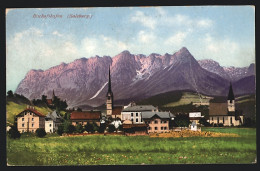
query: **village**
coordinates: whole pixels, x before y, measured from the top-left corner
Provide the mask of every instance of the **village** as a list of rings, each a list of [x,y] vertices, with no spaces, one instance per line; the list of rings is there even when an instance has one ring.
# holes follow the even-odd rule
[[[44,129],[46,133],[58,133],[61,135],[66,132],[72,134],[76,132],[79,133],[106,133],[108,132],[112,133],[116,132],[125,135],[147,135],[151,133],[163,133],[173,131],[179,131],[185,129],[196,131],[201,131],[201,126],[205,126],[205,121],[208,125],[215,126],[241,126],[244,122],[244,115],[235,109],[235,100],[231,83],[230,85],[226,103],[209,103],[209,115],[206,119],[202,116],[201,111],[192,111],[187,114],[183,114],[184,118],[178,117],[169,111],[161,111],[158,107],[151,105],[137,105],[134,101],[125,106],[115,106],[114,104],[110,73],[110,69],[109,67],[108,90],[106,96],[106,111],[94,110],[84,111],[80,110],[68,109],[70,115],[65,117],[64,119],[58,111],[54,110],[46,115],[46,116],[36,110],[34,106],[27,105],[27,108],[16,115],[16,119],[17,128],[20,133],[30,132],[35,133],[37,129]],[[46,99],[48,105],[52,105],[56,97],[53,89],[52,99]],[[65,120],[67,120],[69,124],[66,131],[63,130],[67,128],[61,126]],[[184,120],[184,125],[182,121],[178,121],[182,124],[177,124],[178,120]],[[204,123],[200,123],[202,119],[204,119]]]

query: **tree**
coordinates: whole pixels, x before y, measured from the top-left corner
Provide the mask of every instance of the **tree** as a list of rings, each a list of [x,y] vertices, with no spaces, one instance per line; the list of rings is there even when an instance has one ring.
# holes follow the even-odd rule
[[[75,132],[76,129],[74,125],[69,125],[68,128],[68,133],[72,133]]]
[[[78,107],[77,110],[78,112],[82,112],[82,109]]]
[[[93,128],[94,132],[99,130],[99,126],[95,123],[97,122],[93,122]]]
[[[94,128],[93,124],[92,124],[88,122],[87,123],[85,126],[85,130],[89,133],[91,132],[92,134],[94,132]]]
[[[7,96],[10,97],[14,97],[14,95],[12,91],[13,90],[9,90],[7,93]]]
[[[108,127],[108,132],[114,132],[116,129],[114,125],[112,124],[111,123]]]
[[[99,133],[104,133],[104,132],[106,128],[106,124],[105,123],[101,123],[103,124],[100,124],[100,126],[98,130]]]
[[[62,124],[58,126],[58,128],[57,133],[61,136],[64,132],[64,125]]]
[[[123,125],[121,123],[118,128],[119,131],[123,131]]]
[[[190,123],[190,120],[188,115],[186,114],[181,114],[183,113],[176,115],[175,119],[174,120],[178,127],[188,127]]]
[[[41,98],[42,102],[47,103],[47,96],[43,95],[42,96]]]
[[[77,124],[76,127],[76,132],[81,133],[85,132],[84,131],[84,129],[82,125],[81,124]]]
[[[64,133],[69,133],[69,127],[71,124],[72,123],[68,120],[65,120],[63,123],[63,129]]]
[[[46,134],[45,129],[43,128],[38,128],[36,131],[37,136],[41,138],[45,136]]]
[[[208,123],[205,117],[204,117],[200,119],[199,122],[201,124],[205,126],[210,126],[210,125],[209,121]]]
[[[13,139],[17,139],[21,137],[21,135],[16,126],[11,126],[10,130],[8,132],[9,137]]]

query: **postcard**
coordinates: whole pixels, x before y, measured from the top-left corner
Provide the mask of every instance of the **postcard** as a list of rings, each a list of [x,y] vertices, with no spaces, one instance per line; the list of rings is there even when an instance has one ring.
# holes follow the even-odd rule
[[[76,166],[99,165],[160,165],[191,164],[256,164],[256,131],[255,36],[255,7],[247,5],[239,6],[171,6],[123,7],[35,8],[6,8],[6,146],[8,166]]]

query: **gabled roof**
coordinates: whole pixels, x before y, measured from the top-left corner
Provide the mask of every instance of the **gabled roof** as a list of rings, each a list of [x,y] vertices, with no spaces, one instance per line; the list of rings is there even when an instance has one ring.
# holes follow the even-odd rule
[[[221,115],[225,116],[223,115],[228,115],[228,111],[227,107],[228,109],[227,103],[210,103],[209,108],[209,114],[210,116],[217,115]]]
[[[101,111],[85,111],[81,112],[75,111],[71,113],[70,119],[73,120],[97,120],[101,119]]]
[[[18,116],[22,114],[27,111],[31,112],[40,117],[44,117],[46,116],[42,114],[36,110],[34,109],[28,108],[24,110],[17,115]]]
[[[152,111],[157,110],[157,108],[151,105],[138,105],[134,106],[130,106],[122,110],[124,112],[129,112],[134,111],[132,112],[138,111],[136,112],[141,111]]]
[[[46,119],[52,119],[54,121],[58,120],[56,119],[61,119],[61,116],[55,111],[57,110],[53,111],[52,113],[48,113],[46,117]]]
[[[141,113],[142,119],[149,119],[153,117],[158,117],[162,119],[169,119],[175,117],[175,115],[169,112],[143,112]]]

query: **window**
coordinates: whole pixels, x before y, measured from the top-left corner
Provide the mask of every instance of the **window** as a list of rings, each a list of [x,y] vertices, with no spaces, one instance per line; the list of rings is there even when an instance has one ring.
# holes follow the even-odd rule
[[[148,127],[148,130],[151,130],[151,127]]]
[[[53,124],[49,124],[49,127],[53,126],[51,125]]]
[[[22,118],[22,121],[24,121],[24,118]]]
[[[159,121],[155,120],[154,123],[157,124],[158,122]]]
[[[167,127],[164,127],[164,130],[167,130]]]
[[[155,127],[155,130],[157,130],[157,127]]]
[[[161,130],[163,130],[163,127],[161,127]]]
[[[34,124],[32,124],[32,127],[34,127]]]
[[[131,117],[133,117],[133,113],[131,113]]]
[[[138,118],[136,118],[136,122],[138,122]]]
[[[164,123],[167,123],[167,121],[164,121]]]
[[[141,117],[141,122],[143,122],[143,119]]]
[[[232,116],[230,119],[230,124],[232,124]]]
[[[163,122],[164,121],[161,121],[161,125]]]
[[[133,122],[133,119],[130,120]]]
[[[22,127],[24,127],[24,124],[22,124]]]
[[[224,123],[224,115],[223,117],[223,125]]]
[[[138,113],[136,113],[136,117],[138,117]]]
[[[34,121],[34,118],[32,118],[32,121]]]
[[[32,113],[29,114],[32,115]]]

